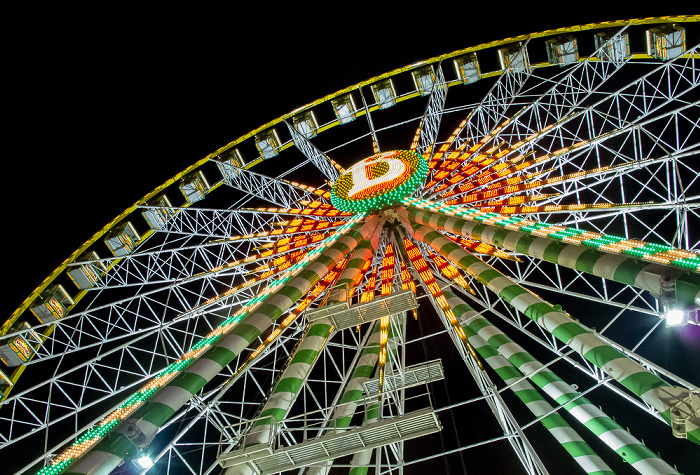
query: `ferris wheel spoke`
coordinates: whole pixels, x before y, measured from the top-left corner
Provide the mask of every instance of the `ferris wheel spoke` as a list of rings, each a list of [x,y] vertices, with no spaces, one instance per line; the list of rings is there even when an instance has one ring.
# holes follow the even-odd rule
[[[671,474],[675,470],[671,467],[652,451],[647,448],[637,439],[626,431],[593,404],[586,397],[580,397],[578,391],[567,384],[550,369],[546,368],[530,354],[506,336],[482,316],[474,316],[466,324],[471,334],[480,336],[485,344],[497,351],[550,397],[561,404],[568,402],[563,407],[577,418],[584,426],[614,450],[624,457],[634,453],[635,459],[635,468],[641,471],[650,470],[661,470]],[[610,438],[605,436],[605,432],[601,432],[602,426],[607,431],[623,434],[623,439],[612,445]]]
[[[220,167],[224,175],[224,179],[227,185],[244,192],[252,196],[256,196],[285,208],[294,208],[302,201],[322,201],[327,202],[323,192],[313,187],[303,187],[280,178],[272,178],[256,172],[234,166],[227,163]]]
[[[204,394],[201,401],[191,405],[190,409],[184,409],[161,428],[161,432],[166,430],[178,420],[186,416],[190,419],[185,428],[179,429],[178,433],[170,438],[168,443],[153,459],[154,465],[177,446],[179,441],[193,431],[202,430],[197,425],[207,424],[213,413],[219,414],[217,418],[210,421],[228,442],[241,440],[244,434],[242,430],[254,410],[255,397],[248,393],[248,399],[239,401],[225,397],[226,393],[235,386],[254,387],[260,390],[259,399],[265,397],[264,385],[258,382],[252,383],[256,371],[272,365],[272,370],[265,373],[265,378],[277,379],[285,367],[284,363],[293,353],[292,349],[297,343],[295,338],[302,334],[304,330],[303,325],[297,325],[289,332],[284,332],[280,338],[275,339],[273,344],[257,355],[250,363],[243,365],[239,363],[235,374],[217,388]],[[277,348],[284,348],[281,352]],[[196,413],[192,414],[193,409]]]
[[[616,72],[625,65],[631,56],[615,61],[603,61],[597,60],[610,45],[618,42],[626,28],[622,28],[594,53],[561,76],[556,78],[555,82],[547,91],[537,95],[531,102],[526,102],[526,106],[510,117],[499,127],[490,129],[488,134],[484,134],[481,142],[503,140],[507,143],[514,144],[526,144],[538,137],[552,124],[558,123],[581,108],[581,104],[595,94],[599,87],[605,83]],[[529,91],[523,91],[524,95]]]
[[[285,122],[293,140],[294,145],[302,152],[304,156],[316,166],[326,177],[329,181],[334,182],[344,170],[335,162],[313,145],[308,138],[297,130],[297,128]]]
[[[548,473],[529,441],[507,407],[487,373],[478,354],[467,337],[454,310],[429,269],[418,248],[410,239],[406,238],[403,243],[407,254],[422,284],[426,289],[426,293],[452,339],[468,369],[496,418],[505,435],[510,436],[509,442],[523,466],[528,473]]]
[[[598,47],[596,51],[556,79],[555,83],[545,92],[540,95],[527,107],[527,111],[516,116],[511,127],[521,130],[521,124],[527,124],[525,130],[534,133],[543,129],[548,125],[560,121],[580,107],[583,102],[589,100],[591,96],[599,95],[599,88],[604,84],[616,73],[630,61],[631,55],[619,58],[611,58],[605,53],[613,45],[619,43],[623,38],[628,27],[626,25]],[[512,144],[523,138],[516,135],[508,139]]]
[[[543,250],[552,242],[548,236],[552,233],[539,233],[532,235],[528,245],[516,245],[511,239],[519,240],[523,235],[521,231],[503,229],[497,226],[481,223],[477,220],[470,223],[462,219],[447,216],[442,224],[438,221],[439,215],[424,211],[412,211],[409,216],[421,225],[438,223],[438,227],[453,233],[484,241],[489,244],[502,246],[509,250],[519,252],[567,267],[582,269],[609,280],[637,286],[656,295],[660,294],[660,284],[657,280],[661,275],[670,271],[670,264],[679,265],[682,259],[681,254],[693,259],[694,253],[677,250],[677,257],[671,248],[662,252],[670,252],[669,259],[648,259],[649,264],[644,272],[651,272],[653,276],[647,283],[639,274],[645,267],[631,257],[626,257],[619,252],[624,249],[625,238],[613,239],[618,243],[617,247],[611,243],[594,246],[599,249],[579,247],[575,244],[569,244],[560,241],[555,245],[560,252],[549,254]],[[681,277],[689,293],[684,297],[678,296],[689,308],[694,305],[695,297],[700,290],[693,276]],[[633,273],[624,277],[616,273],[617,269],[627,268],[631,271],[632,267],[637,268]],[[465,229],[477,228],[486,232],[471,233]],[[641,250],[649,245],[640,241],[638,246]],[[583,266],[583,260],[592,259],[588,265]],[[498,242],[493,239],[494,233],[499,233]],[[636,256],[640,251],[629,251]],[[690,268],[697,270],[697,266],[691,264]],[[583,259],[580,264],[575,263],[579,258]],[[542,228],[549,226],[542,223]],[[575,232],[582,235],[582,231]],[[541,251],[535,251],[536,247]]]
[[[694,155],[698,146],[699,124],[686,116],[687,112],[697,107],[697,103],[684,105],[648,119],[602,135],[592,140],[584,139],[563,148],[555,149],[551,144],[544,155],[540,155],[507,167],[499,166],[497,171],[489,172],[490,167],[499,162],[491,160],[485,170],[473,177],[464,174],[453,177],[451,186],[441,187],[440,196],[449,197],[450,202],[460,199],[483,200],[495,196],[501,198],[518,195],[526,190],[531,193],[541,192],[551,186],[557,191],[549,201],[556,201],[576,193],[579,184],[584,184],[589,179],[594,179],[596,184],[605,183],[612,178],[628,177],[632,178],[646,170],[681,161]],[[667,189],[667,179],[650,189]],[[561,172],[571,166],[575,172],[566,175]],[[676,193],[681,194],[682,185],[678,186],[674,184],[673,188]],[[686,187],[692,186],[697,181],[692,178]],[[468,160],[461,170],[470,166]],[[599,193],[593,196],[600,197],[606,195]],[[500,152],[494,156],[504,155]],[[674,176],[672,183],[678,179]]]
[[[166,295],[160,295],[156,292],[139,294],[135,297],[109,305],[73,314],[57,322],[53,331],[29,365],[37,364],[44,360],[61,357],[80,351],[82,355],[102,354],[121,341],[133,337],[132,345],[147,336],[176,329],[183,325],[188,325],[191,319],[197,321],[211,311],[224,312],[229,308],[244,303],[260,292],[273,275],[239,288],[227,286],[237,292],[226,291],[222,298],[214,299],[195,293],[191,295],[197,299],[193,301],[177,288],[164,289]],[[195,336],[186,326],[181,330],[177,330],[178,334],[168,340],[172,342],[191,340]],[[179,346],[169,358],[176,359],[185,350]]]
[[[619,135],[641,136],[643,129],[647,128],[651,131],[645,134],[656,139],[630,141],[632,147],[628,161],[657,156],[663,130],[669,136],[666,142],[673,145],[667,150],[661,149],[664,156],[671,155],[670,151],[679,148],[691,148],[696,145],[685,138],[679,141],[679,129],[688,130],[689,134],[698,127],[694,119],[685,116],[685,112],[694,105],[680,100],[700,83],[700,74],[695,68],[700,67],[693,53],[686,60],[689,64],[688,68],[694,75],[689,79],[668,64],[664,64],[639,79],[582,110],[568,115],[556,122],[544,127],[534,134],[529,128],[512,137],[512,143],[523,144],[528,143],[539,157],[534,163],[547,163],[548,157],[555,158],[557,168],[571,162],[567,148],[561,149],[562,144],[574,144],[576,150],[605,149],[605,139],[625,140]],[[518,120],[522,114],[522,109],[513,119],[509,119],[506,129],[517,129],[520,124]],[[608,166],[617,164],[615,160],[624,159],[619,146],[614,147],[613,161]],[[647,84],[665,80],[667,87],[660,91],[655,86],[651,91]],[[683,127],[658,127],[665,120],[669,123],[684,122]],[[658,117],[654,116],[674,102],[679,103],[675,110],[663,111]],[[600,167],[599,153],[594,153],[595,160],[589,169]],[[578,166],[585,167],[585,161],[578,159]],[[453,185],[442,192],[453,190],[457,185]],[[501,161],[494,161],[487,166],[492,167]],[[494,132],[487,136],[490,141]]]
[[[460,248],[455,249],[449,240],[427,226],[423,226],[415,230],[416,237],[430,245],[435,250],[461,267],[473,277],[482,281],[494,292],[540,326],[553,334],[556,338],[576,351],[624,386],[638,397],[657,409],[664,417],[667,423],[670,423],[669,410],[685,397],[693,398],[687,390],[672,386],[651,373],[642,366],[628,359],[621,353],[600,340],[596,335],[578,325],[561,312],[556,310],[540,299],[466,251]],[[608,351],[607,363],[601,364],[596,354],[600,355]],[[670,397],[660,398],[656,395],[661,390]]]
[[[519,312],[512,316],[512,309],[500,299],[494,301],[490,300],[487,295],[477,297],[469,296],[470,299],[490,312],[504,322],[512,326],[533,341],[552,352],[557,358],[562,360],[594,381],[596,385],[600,385],[656,419],[665,423],[658,410],[617,386],[610,384],[609,379],[600,369],[582,357],[574,353],[566,346],[562,346],[555,338],[540,327],[536,327],[537,335],[528,329],[531,320],[524,318],[528,323],[523,324]],[[661,375],[666,379],[688,389],[692,389],[692,385],[668,371],[661,370],[659,366],[641,357],[630,350],[600,335],[598,336],[619,351],[623,353],[654,374]]]
[[[361,215],[349,223],[343,231],[316,252],[308,254],[304,263],[287,273],[287,277],[281,278],[242,308],[233,316],[228,318],[208,337],[201,340],[182,359],[188,363],[188,373],[179,373],[173,365],[165,371],[166,379],[159,383],[157,378],[152,384],[161,384],[163,389],[156,394],[152,400],[158,404],[141,407],[140,402],[148,396],[139,396],[135,406],[131,403],[134,419],[149,414],[160,418],[160,423],[153,423],[158,420],[148,415],[148,422],[143,422],[139,430],[146,431],[150,440],[156,435],[158,427],[166,422],[169,417],[189,400],[192,395],[242,351],[255,338],[267,328],[295,301],[284,295],[290,292],[300,292],[300,297],[310,290],[311,286],[331,270],[327,259],[335,265],[361,240],[362,233],[374,232],[377,222],[373,219],[361,227],[358,223],[365,217]],[[194,383],[197,388],[188,383],[186,393],[169,384],[177,375],[181,377],[174,382],[186,380],[195,374],[199,376]],[[123,456],[113,453],[114,447],[107,445],[103,457],[115,463]],[[94,462],[88,457],[79,461],[74,470],[83,470],[92,466]],[[266,300],[267,296],[272,296],[270,302],[256,310],[256,303]],[[205,353],[209,357],[199,358],[208,348],[217,348],[221,350]],[[311,266],[306,274],[300,271],[307,266]],[[218,338],[231,332],[228,338]],[[217,372],[212,372],[212,367],[218,367]],[[100,450],[101,445],[97,442],[96,450]]]
[[[93,292],[112,288],[121,289],[131,286],[160,285],[191,281],[226,273],[234,273],[247,257],[254,255],[254,249],[270,242],[270,237],[250,237],[238,240],[231,239],[177,247],[138,252],[115,261],[108,272],[86,291]],[[112,261],[101,258],[99,262],[108,263]],[[85,265],[84,261],[79,265]]]
[[[431,84],[431,91],[426,109],[419,126],[418,139],[415,148],[419,154],[426,156],[427,161],[435,150],[434,149],[437,139],[441,121],[444,110],[445,102],[448,89],[445,83],[444,75],[442,71],[441,64],[438,64],[435,82]],[[415,149],[412,145],[411,149]]]
[[[431,303],[442,318],[444,326],[448,331],[464,362],[491,410],[526,472],[532,474],[544,474],[548,473],[537,453],[501,396],[495,385],[486,372],[480,357],[460,324],[460,320],[448,299],[451,294],[447,293],[444,296],[441,292],[437,295],[440,300],[432,296]]]
[[[236,235],[250,234],[263,230],[276,221],[277,215],[245,208],[236,210],[222,209],[190,208],[180,209],[168,219],[158,228],[154,229],[155,233],[183,234],[189,236],[201,236],[211,239],[224,239]],[[141,207],[145,209],[158,209],[150,207]]]
[[[314,321],[310,324],[284,371],[276,382],[273,390],[269,397],[259,411],[259,417],[249,428],[244,448],[261,443],[270,443],[269,437],[274,433],[273,428],[274,422],[283,422],[292,406],[299,396],[299,392],[308,384],[309,376],[318,360],[318,356],[333,330],[333,326],[327,317]],[[374,254],[375,248],[370,241],[361,241],[350,256],[341,273],[339,268],[334,269],[335,276],[324,285],[328,286],[334,284],[341,289],[345,285],[346,291],[329,295],[325,305],[330,305],[347,300],[349,292],[361,275],[361,269],[365,261]],[[321,394],[330,394],[327,390]],[[326,403],[319,406],[326,407]]]
[[[457,142],[468,141],[476,144],[480,138],[492,135],[494,129],[508,119],[508,110],[521,93],[527,81],[533,72],[528,60],[527,43],[519,46],[509,54],[512,67],[506,67],[504,72],[499,79],[470,116]]]

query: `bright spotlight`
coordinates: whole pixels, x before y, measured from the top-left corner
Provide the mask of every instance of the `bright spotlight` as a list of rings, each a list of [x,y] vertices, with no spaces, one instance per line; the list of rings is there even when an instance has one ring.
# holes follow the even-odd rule
[[[151,468],[154,464],[150,457],[146,455],[142,455],[133,462],[141,469],[146,469]]]
[[[666,319],[666,326],[679,326],[684,325],[688,323],[688,312],[682,309],[672,309],[667,310],[665,315]]]

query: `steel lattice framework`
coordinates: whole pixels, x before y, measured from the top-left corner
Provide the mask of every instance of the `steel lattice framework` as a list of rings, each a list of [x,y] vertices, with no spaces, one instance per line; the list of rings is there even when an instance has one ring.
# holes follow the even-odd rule
[[[239,474],[293,470],[321,474],[335,467],[354,473],[412,473],[438,463],[466,467],[463,454],[516,471],[542,475],[566,458],[567,467],[588,473],[612,473],[622,467],[642,473],[676,473],[697,468],[700,437],[700,398],[696,366],[658,356],[658,341],[680,346],[679,332],[666,327],[675,311],[696,324],[700,297],[700,181],[697,162],[700,145],[700,45],[679,44],[681,28],[695,31],[698,16],[613,22],[537,33],[457,51],[379,76],[329,95],[246,134],[186,169],[115,219],[47,278],[2,327],[3,397],[0,409],[0,454],[23,448],[22,473],[131,473],[144,454],[160,471]],[[418,188],[379,207],[356,213],[334,209],[330,197],[353,163],[389,148],[382,141],[397,143],[426,160],[429,172]],[[644,443],[623,425],[639,417],[654,427],[655,438]],[[367,167],[367,181],[387,183],[391,170]],[[477,58],[498,54],[500,69],[482,72]],[[633,34],[647,38],[647,52],[624,49]],[[108,258],[104,239],[119,239],[120,247]],[[472,94],[473,83],[488,84],[482,96]],[[546,48],[548,61],[533,60]]]

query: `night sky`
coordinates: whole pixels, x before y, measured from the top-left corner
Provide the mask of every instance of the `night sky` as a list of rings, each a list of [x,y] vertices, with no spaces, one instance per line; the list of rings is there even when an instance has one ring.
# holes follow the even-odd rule
[[[0,311],[6,318],[42,280],[72,252],[120,212],[191,163],[262,124],[329,93],[387,71],[437,55],[497,39],[564,26],[627,18],[692,13],[690,6],[675,1],[673,10],[636,6],[634,11],[619,9],[600,14],[600,5],[586,4],[597,12],[572,11],[568,14],[549,15],[527,9],[500,9],[490,14],[480,13],[463,2],[462,6],[442,5],[439,12],[429,11],[430,4],[416,3],[377,10],[374,6],[348,3],[331,14],[311,10],[303,14],[258,3],[247,13],[119,10],[34,12],[28,10],[5,17],[13,32],[4,44],[4,92],[4,219],[5,273]]]

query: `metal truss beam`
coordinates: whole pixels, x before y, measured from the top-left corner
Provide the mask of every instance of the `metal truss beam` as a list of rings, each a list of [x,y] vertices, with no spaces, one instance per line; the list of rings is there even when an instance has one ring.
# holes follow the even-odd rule
[[[329,158],[314,145],[305,137],[298,132],[295,127],[286,122],[285,121],[293,140],[294,144],[302,153],[308,159],[319,169],[330,182],[335,182],[339,176],[339,172],[335,167]]]
[[[243,168],[239,168],[227,163],[219,165],[224,175],[224,181],[227,185],[251,195],[259,197],[271,203],[276,204],[285,208],[294,208],[299,207],[301,201],[328,201],[317,194],[303,189],[296,186],[287,181],[277,178],[272,178]]]
[[[441,66],[442,65],[438,63],[435,83],[432,88],[427,106],[420,125],[420,136],[417,152],[422,155],[431,154],[434,152],[433,148],[436,142],[443,113],[448,88],[447,88]],[[427,155],[426,159],[431,158]]]

